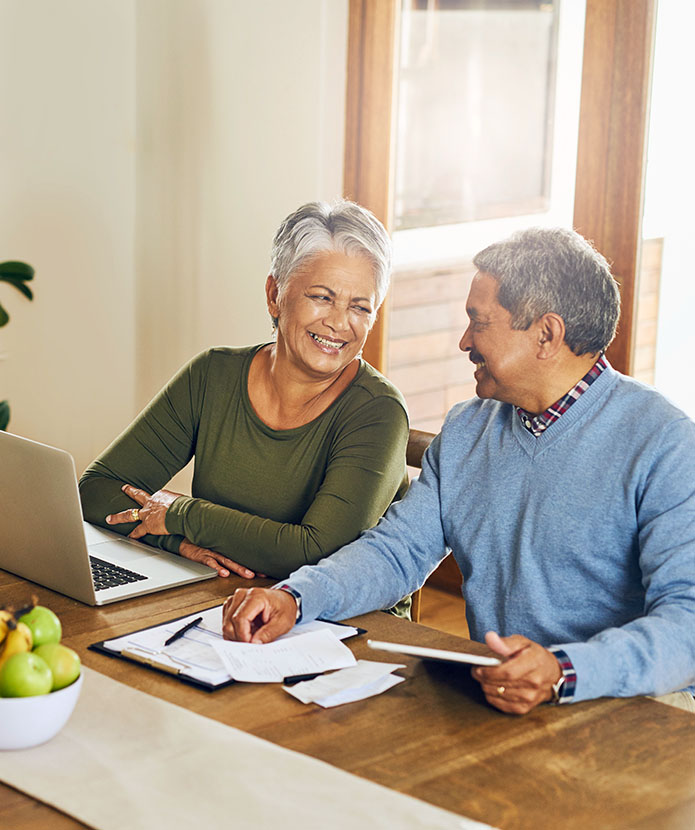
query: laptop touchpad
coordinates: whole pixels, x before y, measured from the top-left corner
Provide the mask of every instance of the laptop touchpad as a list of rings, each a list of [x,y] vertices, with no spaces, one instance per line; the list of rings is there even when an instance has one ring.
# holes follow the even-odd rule
[[[89,544],[89,552],[95,556],[103,558],[116,564],[124,565],[135,562],[151,555],[156,555],[156,549],[152,549],[151,553],[143,548],[143,546],[124,540],[120,541],[119,540],[113,541],[109,540],[95,544],[93,543]]]

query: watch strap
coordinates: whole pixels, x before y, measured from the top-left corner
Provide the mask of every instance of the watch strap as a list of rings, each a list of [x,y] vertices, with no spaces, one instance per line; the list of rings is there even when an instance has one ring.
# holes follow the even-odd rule
[[[283,583],[272,586],[273,589],[282,590],[290,594],[295,599],[297,608],[295,623],[301,622],[302,610],[302,602],[301,595],[287,583]]]
[[[562,675],[552,687],[552,696],[551,703],[556,704],[564,704],[573,702],[577,679],[577,675],[573,665],[567,653],[563,649],[553,646],[548,649],[557,659],[561,669]]]

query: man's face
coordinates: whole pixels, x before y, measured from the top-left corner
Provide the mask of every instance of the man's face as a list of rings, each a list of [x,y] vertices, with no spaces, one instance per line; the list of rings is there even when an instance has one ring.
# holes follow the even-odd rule
[[[490,398],[528,408],[529,401],[534,400],[535,374],[537,368],[538,332],[533,325],[526,331],[512,329],[510,313],[497,302],[498,284],[494,277],[484,272],[478,272],[474,277],[468,297],[466,309],[470,322],[459,343],[459,349],[470,354],[470,360],[475,363],[476,394],[481,398]]]

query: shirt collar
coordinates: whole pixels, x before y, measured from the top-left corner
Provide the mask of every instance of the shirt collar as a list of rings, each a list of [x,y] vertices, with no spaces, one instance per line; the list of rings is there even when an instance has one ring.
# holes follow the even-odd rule
[[[609,365],[603,352],[587,373],[562,397],[543,412],[538,415],[534,416],[522,408],[517,406],[515,408],[523,426],[536,437],[540,436],[549,426],[561,417],[579,398]]]

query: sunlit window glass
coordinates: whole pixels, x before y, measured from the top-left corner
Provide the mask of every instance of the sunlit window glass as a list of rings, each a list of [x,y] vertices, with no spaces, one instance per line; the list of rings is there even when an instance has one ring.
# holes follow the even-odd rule
[[[394,225],[396,230],[451,224],[546,211],[549,205],[559,3],[517,0],[404,0],[401,25]]]

